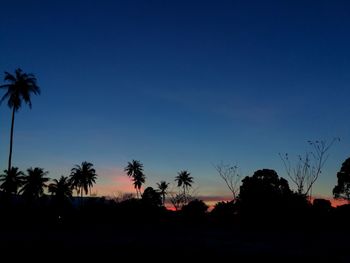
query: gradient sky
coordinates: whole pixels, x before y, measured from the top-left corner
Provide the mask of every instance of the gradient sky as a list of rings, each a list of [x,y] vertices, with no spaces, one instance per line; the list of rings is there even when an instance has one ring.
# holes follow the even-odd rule
[[[278,152],[287,152],[292,156],[305,152],[308,148],[307,140],[341,138],[341,142],[333,146],[323,174],[315,185],[314,193],[329,197],[336,182],[336,173],[345,159],[350,156],[349,94],[350,90],[350,3],[346,1],[97,1],[1,1],[0,18],[0,71],[13,71],[18,67],[37,76],[42,92],[41,97],[33,97],[33,110],[23,107],[16,116],[13,164],[24,170],[31,166],[40,166],[50,171],[50,177],[57,178],[62,174],[68,175],[73,165],[86,160],[94,164],[100,176],[95,189],[99,194],[111,194],[132,189],[130,182],[122,170],[128,161],[135,158],[144,164],[148,187],[163,179],[172,183],[179,170],[186,169],[192,173],[198,195],[229,195],[212,165],[221,161],[237,164],[243,176],[251,175],[257,169],[270,168],[285,176]],[[10,126],[10,111],[4,103],[0,108],[0,169],[6,169]]]

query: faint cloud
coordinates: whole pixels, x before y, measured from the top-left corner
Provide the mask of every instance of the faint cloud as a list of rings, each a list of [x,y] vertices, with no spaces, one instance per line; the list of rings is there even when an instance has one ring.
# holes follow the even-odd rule
[[[258,123],[269,121],[272,121],[278,117],[283,107],[282,102],[274,101],[262,100],[259,98],[252,98],[246,95],[238,94],[233,94],[230,92],[217,90],[194,90],[172,89],[168,90],[148,91],[153,96],[166,101],[177,104],[192,110],[219,115],[230,119],[243,120],[251,122]]]

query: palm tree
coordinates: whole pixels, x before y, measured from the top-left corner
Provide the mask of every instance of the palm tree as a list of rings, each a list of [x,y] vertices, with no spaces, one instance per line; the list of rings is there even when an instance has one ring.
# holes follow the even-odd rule
[[[50,193],[56,197],[57,199],[61,201],[66,200],[72,197],[72,188],[68,177],[62,176],[61,176],[59,180],[55,179],[54,178],[53,183],[49,184],[48,189],[49,193]]]
[[[34,95],[40,94],[40,89],[37,85],[37,80],[33,74],[27,74],[23,72],[20,68],[17,68],[14,75],[10,74],[11,73],[5,72],[4,82],[5,80],[9,84],[0,85],[0,88],[5,89],[6,93],[1,97],[0,103],[7,99],[7,103],[10,109],[12,109],[12,117],[10,139],[10,147],[8,165],[8,171],[11,169],[12,165],[11,166],[12,157],[13,137],[15,114],[22,106],[22,101],[29,105],[30,109],[32,107],[31,98],[31,93],[36,94]]]
[[[124,169],[125,173],[126,172],[129,177],[134,177],[134,175],[139,173],[143,173],[143,165],[140,161],[136,160],[132,160],[131,162],[128,162],[128,164]]]
[[[140,161],[136,160],[132,160],[131,162],[128,162],[128,164],[124,169],[124,170],[130,178],[131,177],[134,183],[133,182],[136,192],[138,198],[140,192],[140,194],[141,194],[140,190],[142,185],[145,181],[145,176],[143,172],[143,165]]]
[[[36,199],[42,196],[44,192],[44,188],[48,187],[47,186],[46,182],[48,182],[50,178],[46,177],[45,176],[49,173],[42,168],[36,167],[34,169],[32,168],[27,169],[27,174],[24,178],[24,183],[23,188],[19,191],[25,196],[29,199],[32,200],[32,199]]]
[[[178,176],[175,178],[175,182],[176,180],[178,184],[178,187],[183,187],[183,192],[185,199],[186,197],[186,190],[188,190],[188,188],[192,187],[193,179],[193,177],[191,177],[189,172],[187,170],[183,170],[183,171],[178,172]]]
[[[96,171],[93,167],[93,164],[89,162],[84,161],[81,165],[76,165],[71,169],[71,173],[69,181],[71,183],[72,187],[76,189],[78,196],[80,193],[81,201],[84,193],[85,191],[85,194],[91,193],[91,189],[96,182],[97,176]]]
[[[143,184],[145,183],[145,179],[146,179],[145,175],[141,172],[138,173],[133,176],[133,181],[134,187],[136,191],[137,195],[137,197],[142,197],[141,189],[142,185]]]
[[[163,206],[165,203],[165,197],[167,193],[167,188],[168,190],[169,183],[168,183],[164,181],[159,182],[161,183],[157,183],[157,186],[159,190],[159,192],[162,196]]]
[[[4,170],[4,174],[0,175],[0,182],[2,182],[1,186],[0,184],[0,189],[4,191],[5,193],[10,194],[17,194],[19,188],[23,185],[24,181],[23,175],[24,175],[22,171],[19,171],[17,167],[11,167],[11,169],[9,170]]]

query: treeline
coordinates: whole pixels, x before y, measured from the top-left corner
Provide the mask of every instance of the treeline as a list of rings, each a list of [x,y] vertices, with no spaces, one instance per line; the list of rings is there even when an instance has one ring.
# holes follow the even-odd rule
[[[314,229],[322,228],[335,229],[344,227],[337,222],[346,222],[350,217],[350,206],[346,205],[334,208],[329,200],[319,199],[312,200],[307,196],[291,190],[287,180],[279,176],[274,170],[266,169],[258,170],[251,176],[247,176],[243,179],[238,196],[231,201],[219,202],[210,210],[204,201],[197,199],[188,192],[182,180],[177,195],[180,200],[178,210],[170,210],[166,208],[166,189],[162,192],[159,188],[164,187],[165,182],[157,184],[158,190],[147,186],[143,192],[139,189],[139,196],[125,195],[118,198],[94,197],[83,197],[83,193],[87,195],[97,175],[91,163],[84,162],[72,168],[70,177],[62,176],[59,180],[55,179],[52,183],[48,184],[47,172],[40,168],[30,168],[24,176],[16,167],[1,176],[0,209],[1,221],[5,221],[8,226],[20,224],[29,226],[46,225],[61,227],[79,227],[97,224],[108,224],[117,226],[121,223],[127,224],[150,225],[157,224],[178,225],[184,224],[190,226],[199,225],[225,227],[241,227],[251,229],[276,229],[280,231]],[[20,187],[4,188],[10,185],[4,178],[8,178],[10,174],[17,177]],[[177,183],[185,178],[193,180],[188,172],[181,171],[176,178]],[[125,169],[128,174],[129,164],[137,164],[138,169],[143,168],[142,164],[137,161],[131,161]],[[44,194],[46,186],[49,194]],[[74,190],[77,194],[74,198],[72,195]],[[192,184],[188,183],[187,188]]]

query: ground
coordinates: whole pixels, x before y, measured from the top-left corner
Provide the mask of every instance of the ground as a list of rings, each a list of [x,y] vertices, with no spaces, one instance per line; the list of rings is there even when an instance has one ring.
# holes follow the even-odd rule
[[[228,259],[232,262],[262,261],[275,262],[350,262],[350,243],[346,235],[338,231],[320,231],[304,232],[269,230],[251,230],[220,226],[213,227],[190,225],[184,226],[146,225],[140,226],[130,224],[118,225],[97,224],[86,226],[82,225],[77,228],[71,228],[39,226],[28,229],[23,228],[15,229],[11,228],[3,229],[0,235],[0,243],[3,256],[23,257],[27,259],[52,257],[54,259],[90,259],[115,261],[119,259],[130,260],[146,260],[150,259],[163,261],[188,259],[195,260],[221,260]]]

